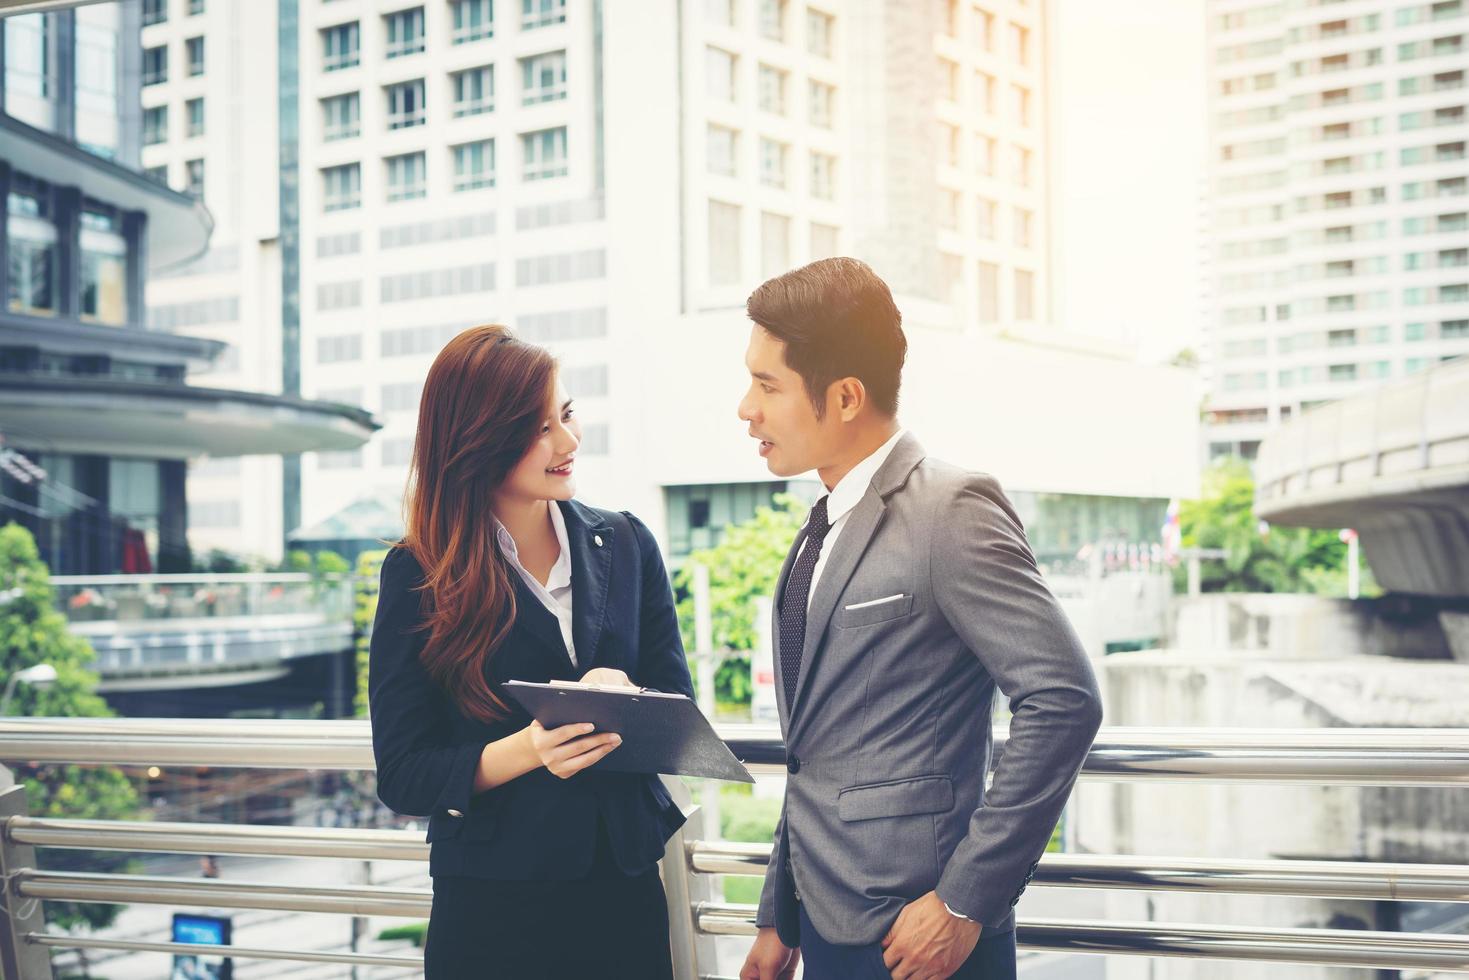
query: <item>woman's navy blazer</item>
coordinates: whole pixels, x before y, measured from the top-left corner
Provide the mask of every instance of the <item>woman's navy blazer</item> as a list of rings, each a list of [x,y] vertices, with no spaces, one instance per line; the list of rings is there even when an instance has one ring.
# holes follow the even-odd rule
[[[428,594],[413,590],[425,579],[418,563],[407,549],[393,547],[384,560],[370,648],[369,695],[378,798],[397,813],[429,817],[430,874],[516,880],[568,880],[583,876],[591,865],[601,822],[621,870],[635,874],[660,858],[667,840],[685,820],[656,775],[603,772],[596,765],[563,780],[541,767],[502,785],[475,794],[472,780],[484,745],[530,725],[531,717],[509,698],[514,714],[499,723],[487,724],[464,715],[419,662],[428,631],[415,629],[427,611]],[[652,532],[634,516],[561,501],[571,555],[576,665],[570,660],[557,621],[515,572],[509,576],[516,588],[516,621],[486,670],[494,682],[575,680],[596,667],[621,669],[640,687],[693,696],[668,576]]]

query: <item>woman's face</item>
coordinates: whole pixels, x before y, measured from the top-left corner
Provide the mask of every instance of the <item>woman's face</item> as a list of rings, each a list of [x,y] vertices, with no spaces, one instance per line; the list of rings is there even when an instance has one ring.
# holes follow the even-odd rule
[[[508,475],[500,491],[502,495],[525,500],[570,500],[575,494],[574,459],[581,437],[581,428],[574,415],[572,403],[558,375],[552,387],[553,399],[542,422],[539,435],[519,462]]]

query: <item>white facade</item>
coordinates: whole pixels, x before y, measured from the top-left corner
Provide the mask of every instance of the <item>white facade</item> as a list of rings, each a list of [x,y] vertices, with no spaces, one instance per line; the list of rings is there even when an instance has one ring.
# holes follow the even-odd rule
[[[1235,452],[1250,456],[1267,430],[1317,402],[1337,398],[1469,351],[1469,184],[1466,67],[1469,63],[1469,7],[1460,0],[1392,4],[1354,0],[1329,4],[1212,0],[1208,8],[1211,140],[1209,289],[1212,372],[1210,444],[1212,454]]]
[[[299,17],[299,166],[302,394],[366,406],[385,426],[361,452],[304,456],[302,524],[315,524],[360,497],[398,498],[405,482],[422,380],[441,345],[466,325],[501,321],[559,354],[584,427],[579,483],[587,501],[632,509],[661,529],[664,486],[682,482],[741,483],[771,478],[744,440],[734,409],[743,388],[744,299],[766,277],[834,253],[862,256],[895,288],[914,349],[908,391],[936,451],[1041,491],[1080,492],[1099,467],[1078,457],[1043,453],[1027,464],[1023,431],[1001,455],[1025,476],[995,466],[996,439],[972,440],[943,418],[944,388],[963,384],[969,358],[981,377],[1007,362],[1014,371],[993,389],[995,412],[1058,365],[1093,384],[1143,390],[1123,360],[1077,353],[1006,360],[1005,333],[1069,344],[1049,326],[1045,0],[969,0],[932,4],[885,0],[501,0],[304,0]],[[1167,497],[1192,485],[1185,472],[1161,474],[1122,466],[1090,493]],[[1163,401],[1189,421],[1192,402],[1170,374]],[[1126,409],[1094,414],[1097,424],[1146,419]],[[274,489],[244,505],[280,508]],[[239,550],[257,551],[262,538],[246,531]],[[946,363],[919,363],[920,350]],[[1047,422],[1046,441],[1063,436]]]
[[[154,273],[147,284],[150,327],[223,341],[230,345],[209,370],[191,372],[187,380],[196,385],[273,393],[282,392],[281,286],[278,193],[277,24],[275,3],[242,3],[229,0],[150,0],[144,3],[143,167],[175,189],[199,191],[215,222],[208,253],[187,265]],[[281,459],[277,455],[191,460],[187,490],[190,546],[197,556],[216,547],[238,554],[278,557],[282,538]],[[161,81],[149,77],[150,64],[163,67]]]

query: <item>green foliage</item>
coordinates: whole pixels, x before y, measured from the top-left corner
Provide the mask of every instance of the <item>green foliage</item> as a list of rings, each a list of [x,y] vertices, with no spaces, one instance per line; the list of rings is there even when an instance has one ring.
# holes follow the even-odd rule
[[[56,669],[57,681],[42,689],[18,682],[7,710],[10,715],[62,717],[107,717],[113,714],[102,698],[95,693],[94,652],[85,640],[68,632],[66,620],[55,608],[48,570],[42,562],[30,531],[12,522],[0,528],[0,593],[17,592],[0,606],[0,688],[16,672],[45,662]],[[137,817],[138,796],[125,774],[115,769],[60,765],[16,765],[14,769],[17,780],[25,784],[29,813],[40,817],[94,819],[125,819]],[[121,871],[129,866],[128,858],[114,853],[42,848],[37,861],[50,870]],[[46,920],[68,930],[83,926],[100,929],[115,921],[119,905],[46,902]]]
[[[756,647],[755,598],[773,595],[781,564],[805,517],[807,506],[793,494],[776,495],[773,507],[760,507],[750,521],[727,528],[718,546],[691,554],[673,580],[679,597],[678,614],[686,649],[694,649],[693,565],[702,564],[709,568],[713,642],[715,649],[750,650]],[[725,702],[748,703],[751,697],[749,657],[734,657],[723,661],[716,674],[716,697]]]
[[[371,627],[376,614],[381,565],[387,550],[364,552],[359,556],[354,579],[354,609],[353,618],[356,649],[357,682],[354,704],[356,718],[368,718],[368,670]]]
[[[413,945],[421,948],[425,940],[428,922],[424,921],[386,928],[380,931],[377,938],[383,941],[401,940],[406,939],[411,941]]]
[[[1202,499],[1181,502],[1179,511],[1182,546],[1187,547],[1221,548],[1229,552],[1224,560],[1204,560],[1201,565],[1201,583],[1203,592],[1310,592],[1334,588],[1335,577],[1340,575],[1340,594],[1345,594],[1345,562],[1347,547],[1334,530],[1262,526],[1253,509],[1255,487],[1248,466],[1242,460],[1228,459],[1216,463],[1204,475]],[[1181,563],[1174,576],[1177,589],[1184,590],[1187,570]]]

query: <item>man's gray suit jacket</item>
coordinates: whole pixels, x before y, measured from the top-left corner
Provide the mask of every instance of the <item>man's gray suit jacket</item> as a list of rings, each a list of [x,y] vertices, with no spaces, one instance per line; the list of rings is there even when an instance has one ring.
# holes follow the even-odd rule
[[[993,932],[1014,928],[1013,908],[1039,862],[1101,721],[1101,701],[1083,645],[1038,571],[1020,520],[994,478],[930,460],[912,433],[902,436],[847,519],[812,594],[794,703],[787,703],[783,676],[775,684],[789,777],[756,922],[776,927],[786,946],[800,945],[796,893],[819,934],[831,943],[861,945],[879,942],[905,905],[934,889],[943,901]],[[988,790],[984,784],[991,757],[991,707],[996,686],[1008,697],[1012,715],[1008,741]],[[777,639],[782,592],[805,536],[804,529],[790,548],[774,595]]]

